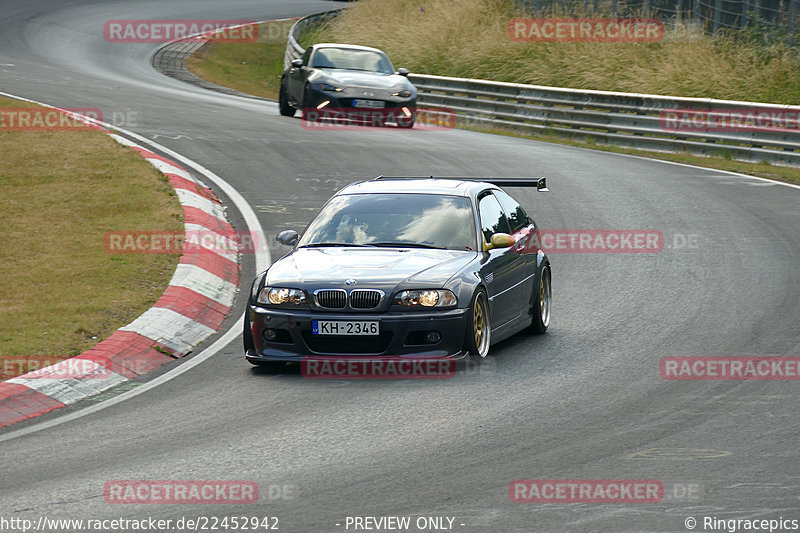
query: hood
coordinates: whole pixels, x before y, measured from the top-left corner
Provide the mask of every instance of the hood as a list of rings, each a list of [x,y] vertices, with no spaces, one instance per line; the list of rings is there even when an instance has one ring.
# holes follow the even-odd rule
[[[345,87],[367,88],[391,90],[394,89],[401,89],[414,90],[414,87],[406,77],[395,74],[382,74],[371,72],[367,72],[352,70],[326,69],[320,69],[325,75],[324,77],[330,80],[330,83]]]
[[[463,268],[475,257],[475,253],[454,250],[365,248],[330,247],[326,248],[304,248],[298,249],[275,263],[268,269],[266,285],[304,288],[312,291],[319,288],[373,288],[391,292],[401,285],[407,288],[417,283],[420,288],[442,287],[455,274]],[[347,279],[357,280],[355,284],[345,286]]]

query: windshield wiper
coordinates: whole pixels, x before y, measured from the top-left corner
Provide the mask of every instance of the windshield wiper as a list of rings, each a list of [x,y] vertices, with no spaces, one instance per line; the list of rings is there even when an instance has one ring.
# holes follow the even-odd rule
[[[324,242],[322,243],[313,243],[300,246],[299,248],[303,248],[310,247],[308,248],[321,247],[367,247],[372,245],[366,244],[345,243],[329,242]]]
[[[445,247],[432,245],[421,243],[397,242],[379,242],[377,243],[369,243],[373,246],[382,247],[399,247],[435,249],[446,249]]]

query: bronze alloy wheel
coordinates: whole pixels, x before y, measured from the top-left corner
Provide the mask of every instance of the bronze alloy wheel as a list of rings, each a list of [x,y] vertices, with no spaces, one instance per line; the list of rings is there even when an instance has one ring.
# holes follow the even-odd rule
[[[551,276],[549,266],[547,266],[543,269],[542,278],[540,282],[539,299],[539,306],[541,323],[546,330],[550,323],[551,305],[552,296],[551,291]]]
[[[552,297],[551,278],[551,272],[550,265],[546,263],[543,266],[539,279],[538,290],[535,290],[532,296],[531,314],[533,318],[530,331],[538,334],[545,333],[550,324],[551,318]]]
[[[483,358],[488,355],[491,339],[491,329],[487,298],[485,293],[481,290],[476,293],[471,306],[470,326],[468,331],[467,348],[471,355],[477,355]]]

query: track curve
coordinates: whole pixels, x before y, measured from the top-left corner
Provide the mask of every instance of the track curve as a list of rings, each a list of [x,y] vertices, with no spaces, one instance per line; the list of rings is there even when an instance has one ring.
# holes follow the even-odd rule
[[[122,18],[269,19],[297,16],[327,9],[336,3],[317,1],[73,1],[62,5],[40,0],[6,0],[0,25],[0,90],[63,107],[94,107],[136,118],[123,126],[198,162],[226,179],[251,203],[268,235],[288,227],[300,228],[333,191],[351,181],[379,174],[547,175],[551,194],[515,193],[544,228],[653,228],[665,234],[665,250],[656,254],[553,254],[554,315],[550,332],[542,337],[517,336],[493,348],[491,359],[481,372],[444,381],[404,382],[312,382],[290,373],[274,376],[253,371],[242,359],[239,338],[182,374],[127,400],[65,423],[2,442],[0,516],[84,518],[278,515],[283,532],[339,531],[347,515],[452,516],[459,531],[684,531],[684,517],[800,518],[797,382],[665,381],[659,375],[659,359],[673,355],[800,355],[800,282],[800,190],[743,176],[563,146],[464,131],[323,132],[303,130],[298,119],[279,118],[276,105],[204,91],[158,74],[149,64],[158,44],[108,44],[102,38],[103,21]],[[659,479],[668,488],[693,487],[692,497],[675,493],[656,504],[521,504],[508,501],[508,483],[516,479]],[[125,479],[249,479],[263,487],[260,501],[250,505],[109,505],[102,500],[104,482]],[[293,498],[268,500],[267,486],[291,485]],[[253,277],[253,258],[246,258],[242,279]],[[28,427],[63,416],[61,412],[22,425]],[[244,304],[240,300],[228,324],[237,322]],[[697,247],[676,247],[691,234]],[[84,402],[66,410],[76,414],[92,403]]]

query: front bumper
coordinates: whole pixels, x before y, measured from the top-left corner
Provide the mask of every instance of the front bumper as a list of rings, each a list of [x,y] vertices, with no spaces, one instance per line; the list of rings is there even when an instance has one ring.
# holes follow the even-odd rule
[[[408,98],[392,97],[385,95],[377,95],[370,97],[359,95],[356,91],[352,94],[342,93],[327,92],[312,88],[310,101],[303,102],[303,106],[310,111],[315,111],[320,104],[328,102],[320,111],[325,110],[339,114],[350,113],[380,113],[387,117],[396,117],[404,115],[403,108],[409,109],[413,114],[417,108],[416,95]],[[378,108],[364,107],[354,107],[353,102],[358,99],[374,101],[383,103],[383,107]]]
[[[458,360],[466,358],[468,354],[463,350],[468,314],[468,309],[456,309],[433,312],[377,313],[333,313],[271,309],[249,305],[248,310],[248,319],[255,349],[246,354],[247,360],[254,363],[275,361],[298,362],[304,357],[316,356],[363,357],[388,356],[407,357],[450,357]],[[353,321],[379,321],[380,335],[366,336],[314,335],[312,331],[312,320]],[[441,338],[437,343],[422,343],[426,332],[437,331]],[[277,332],[272,340],[267,340],[264,335],[267,328]]]

